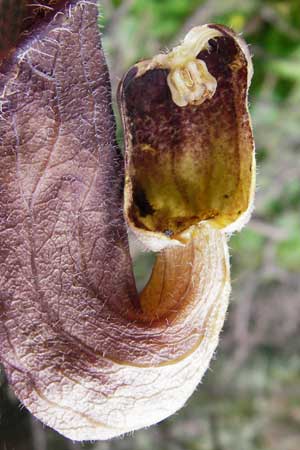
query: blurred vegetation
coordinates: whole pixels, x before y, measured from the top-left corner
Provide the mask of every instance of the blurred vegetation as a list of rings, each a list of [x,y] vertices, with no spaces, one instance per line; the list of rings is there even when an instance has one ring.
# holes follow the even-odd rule
[[[100,450],[126,449],[135,450],[299,450],[300,444],[300,174],[300,0],[102,0],[100,25],[103,33],[103,41],[109,63],[114,96],[119,79],[127,68],[139,59],[148,57],[177,43],[192,26],[210,22],[218,22],[229,26],[241,33],[250,45],[254,64],[254,77],[250,93],[250,102],[258,159],[258,185],[255,214],[247,228],[231,240],[233,291],[231,305],[216,359],[202,384],[182,411],[160,424],[121,439],[93,444],[73,444],[50,430],[44,430],[22,410],[17,414],[12,405],[4,418],[0,417],[0,434],[6,437],[6,446],[0,445],[0,450],[25,449],[31,450],[92,448]],[[153,259],[151,254],[141,255],[140,249],[133,243],[132,250],[137,259],[136,274],[139,288],[146,282]],[[15,425],[8,427],[9,418],[21,428],[22,443],[18,445],[14,435]],[[119,127],[118,136],[122,144],[122,133]]]

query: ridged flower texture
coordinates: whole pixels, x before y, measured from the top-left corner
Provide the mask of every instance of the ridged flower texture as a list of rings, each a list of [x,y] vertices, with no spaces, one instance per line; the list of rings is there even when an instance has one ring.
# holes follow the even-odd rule
[[[182,407],[201,380],[215,351],[226,313],[230,291],[230,277],[227,241],[232,232],[240,230],[250,217],[255,187],[254,147],[247,103],[252,66],[247,46],[241,38],[225,26],[210,24],[193,28],[179,45],[169,52],[135,64],[125,75],[119,86],[118,99],[125,135],[125,162],[115,140],[115,124],[111,107],[110,84],[97,23],[98,8],[95,0],[22,2],[14,0],[0,0],[0,83],[1,101],[0,124],[0,359],[12,388],[22,403],[41,421],[73,440],[107,439],[159,422]],[[140,295],[136,290],[126,234],[129,226],[146,247],[158,253],[150,280]]]

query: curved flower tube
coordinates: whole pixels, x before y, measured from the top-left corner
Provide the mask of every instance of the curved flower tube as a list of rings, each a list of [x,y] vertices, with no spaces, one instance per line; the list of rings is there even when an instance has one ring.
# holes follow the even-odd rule
[[[192,393],[208,366],[217,345],[226,312],[230,290],[229,262],[226,233],[241,227],[249,217],[254,189],[253,142],[247,107],[247,93],[251,75],[251,64],[246,45],[229,30],[220,26],[210,25],[192,30],[181,45],[169,53],[135,65],[124,78],[118,91],[126,141],[125,186],[125,216],[127,223],[149,248],[160,251],[149,282],[140,295],[136,291],[128,248],[126,224],[123,214],[123,158],[116,145],[110,95],[110,84],[97,26],[97,6],[95,0],[67,1],[40,2],[38,11],[24,1],[20,34],[4,45],[0,68],[0,84],[2,107],[0,119],[0,215],[0,358],[12,388],[20,400],[37,418],[73,440],[107,439],[160,421],[180,408]]]

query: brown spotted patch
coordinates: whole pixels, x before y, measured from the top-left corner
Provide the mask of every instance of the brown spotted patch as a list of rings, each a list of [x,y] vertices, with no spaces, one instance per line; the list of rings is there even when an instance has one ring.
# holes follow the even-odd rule
[[[212,98],[205,100],[201,105],[189,105],[181,107],[174,103],[167,80],[169,70],[155,67],[149,62],[149,70],[139,70],[145,66],[145,62],[135,65],[125,76],[119,91],[119,97],[126,137],[126,156],[128,174],[126,182],[125,204],[127,217],[132,226],[147,231],[163,232],[167,229],[169,235],[175,236],[192,225],[204,221],[210,221],[216,226],[222,228],[237,220],[240,215],[247,210],[251,193],[252,173],[253,142],[247,107],[248,73],[248,61],[238,42],[233,36],[226,33],[222,36],[209,40],[209,47],[198,54],[197,58],[205,63],[209,72],[217,81],[217,89]]]

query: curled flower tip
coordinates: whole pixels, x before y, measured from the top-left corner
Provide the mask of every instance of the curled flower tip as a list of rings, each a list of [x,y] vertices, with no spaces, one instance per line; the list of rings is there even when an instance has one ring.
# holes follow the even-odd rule
[[[216,79],[208,72],[206,64],[202,61],[195,59],[188,62],[185,66],[177,68],[171,71],[167,79],[173,100],[176,105],[182,107],[189,105],[201,105],[206,99],[210,99],[216,91],[217,83]]]
[[[200,105],[206,100],[212,98],[217,88],[217,81],[209,72],[206,63],[198,58],[199,52],[209,49],[209,41],[222,35],[218,30],[209,28],[208,26],[194,27],[187,35],[181,45],[175,47],[169,54],[158,55],[153,59],[153,63],[158,67],[165,68],[169,70],[167,81],[174,102],[177,106],[182,107],[189,105]]]

